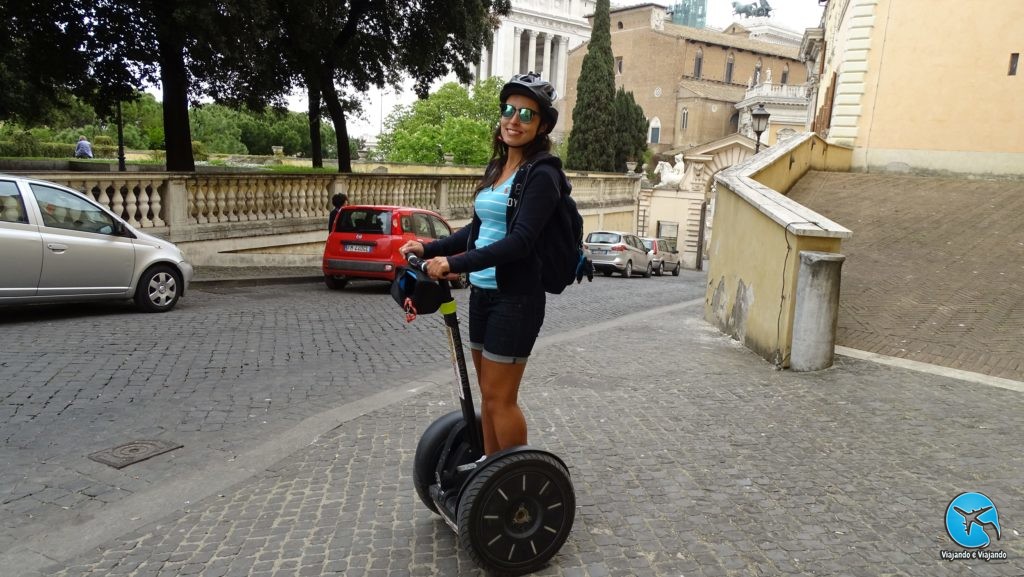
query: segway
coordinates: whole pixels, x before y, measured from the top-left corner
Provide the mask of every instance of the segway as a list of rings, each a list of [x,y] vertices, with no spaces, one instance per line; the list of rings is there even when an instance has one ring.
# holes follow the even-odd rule
[[[461,409],[442,416],[427,427],[419,441],[414,458],[413,482],[420,500],[447,523],[457,533],[460,544],[477,564],[489,572],[504,575],[520,575],[540,569],[558,552],[570,533],[575,515],[575,494],[565,462],[552,453],[525,445],[511,448],[483,457],[482,427],[475,409],[460,334],[455,303],[448,281],[434,281],[425,272],[425,261],[411,254],[407,256],[411,269],[399,269],[391,294],[407,313],[407,320],[440,310],[444,319]]]

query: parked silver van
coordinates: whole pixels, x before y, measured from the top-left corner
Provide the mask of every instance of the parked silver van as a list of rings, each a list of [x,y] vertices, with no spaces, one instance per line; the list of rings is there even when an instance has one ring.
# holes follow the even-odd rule
[[[650,252],[636,235],[619,231],[594,231],[587,236],[584,242],[584,248],[587,256],[593,263],[595,270],[609,277],[614,272],[618,272],[624,277],[629,277],[639,270],[644,277],[650,277],[653,270],[653,265]]]
[[[50,182],[0,174],[0,305],[28,303],[132,299],[141,310],[149,312],[170,311],[184,294],[193,276],[193,268],[174,244],[140,232],[88,196],[76,191]]]

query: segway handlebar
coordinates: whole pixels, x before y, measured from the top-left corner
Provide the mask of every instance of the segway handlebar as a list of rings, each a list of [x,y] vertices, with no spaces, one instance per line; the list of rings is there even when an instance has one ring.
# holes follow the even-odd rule
[[[428,272],[427,271],[426,260],[423,259],[410,252],[405,255],[408,263],[412,267],[424,273]]]

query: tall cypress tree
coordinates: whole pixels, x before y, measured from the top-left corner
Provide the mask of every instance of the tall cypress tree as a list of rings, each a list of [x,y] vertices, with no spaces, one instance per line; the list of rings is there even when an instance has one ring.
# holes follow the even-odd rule
[[[626,171],[626,162],[632,159],[638,163],[642,161],[646,147],[646,141],[647,121],[642,108],[636,101],[632,92],[628,92],[622,86],[616,91],[614,100],[615,150],[614,158],[616,171]]]
[[[598,0],[595,9],[592,31],[587,53],[584,57],[580,76],[578,80],[576,105],[572,112],[573,127],[569,137],[566,165],[570,169],[615,172],[615,148],[608,145],[615,139],[614,104],[615,91],[614,76],[614,60],[611,48],[609,0]]]

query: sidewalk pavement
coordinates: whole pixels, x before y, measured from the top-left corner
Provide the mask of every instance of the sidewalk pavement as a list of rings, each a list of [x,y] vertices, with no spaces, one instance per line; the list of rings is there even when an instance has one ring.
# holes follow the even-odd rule
[[[298,282],[323,282],[323,273],[319,267],[299,266],[196,266],[192,284],[199,286],[214,284],[228,285],[281,283]]]
[[[576,523],[567,544],[539,575],[585,577],[810,575],[873,576],[1024,576],[1024,384],[928,367],[902,367],[839,354],[832,369],[810,373],[780,372],[702,320],[703,298],[542,337],[526,371],[521,396],[533,443],[556,453],[568,463],[577,495]],[[451,367],[434,367],[417,382],[381,383],[378,396],[342,407],[327,408],[272,445],[227,465],[253,472],[227,484],[220,478],[186,480],[139,499],[164,505],[163,517],[137,528],[130,524],[133,503],[24,547],[39,553],[55,542],[80,553],[45,570],[45,575],[202,576],[343,575],[353,577],[479,575],[449,527],[418,502],[410,478],[418,436],[431,421],[455,408]],[[996,506],[1001,533],[986,551],[997,558],[944,561],[942,551],[962,551],[947,534],[945,518],[952,499],[963,492],[983,492]],[[101,543],[88,541],[100,528],[123,522],[125,533]],[[208,497],[190,498],[189,487],[201,487]]]

